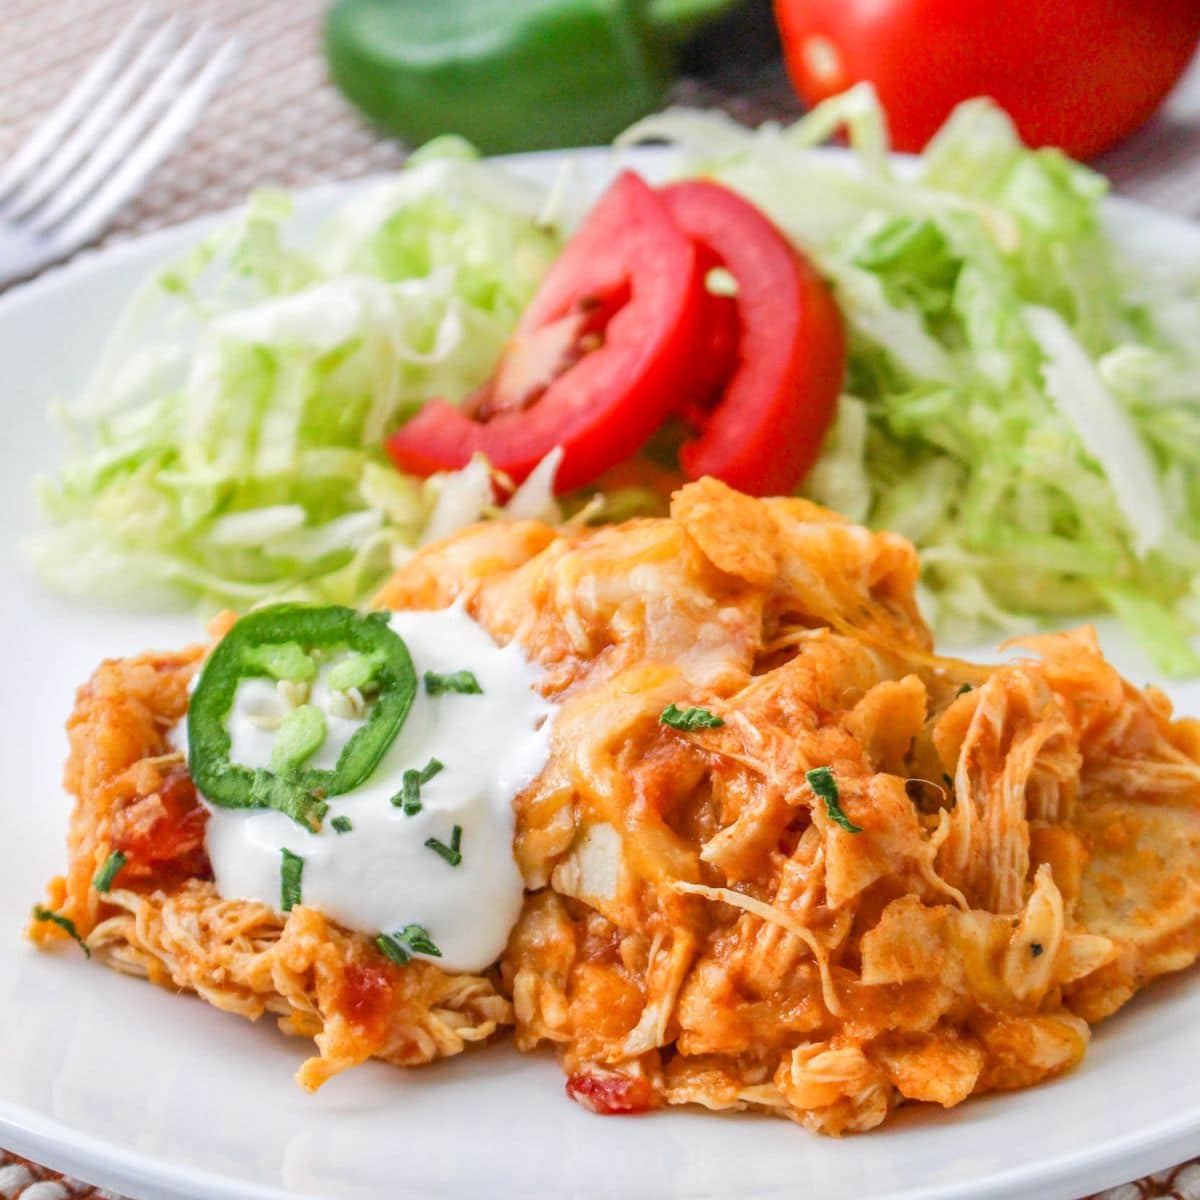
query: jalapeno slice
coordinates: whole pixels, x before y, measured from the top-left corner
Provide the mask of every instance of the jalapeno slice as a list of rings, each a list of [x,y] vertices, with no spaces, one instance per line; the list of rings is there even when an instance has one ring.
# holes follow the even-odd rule
[[[389,627],[387,612],[363,614],[347,607],[282,604],[255,611],[239,620],[219,643],[204,666],[188,707],[189,772],[199,791],[210,803],[229,808],[275,808],[311,830],[318,830],[328,807],[324,797],[346,793],[368,778],[397,735],[410,710],[417,686],[416,672],[404,640]],[[367,719],[346,744],[332,770],[300,766],[280,774],[232,762],[228,720],[241,679],[274,676],[271,665],[294,658],[297,647],[301,652],[342,649],[369,658],[374,667],[371,683],[375,693]]]

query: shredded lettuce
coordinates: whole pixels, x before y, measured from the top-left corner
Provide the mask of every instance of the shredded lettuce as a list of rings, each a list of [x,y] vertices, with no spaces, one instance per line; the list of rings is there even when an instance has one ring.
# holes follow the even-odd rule
[[[340,209],[314,238],[289,238],[290,201],[277,193],[255,195],[242,219],[218,231],[145,287],[124,316],[85,394],[58,415],[74,451],[57,476],[37,483],[49,524],[29,537],[25,547],[42,576],[64,592],[112,603],[160,603],[184,590],[216,602],[243,605],[278,595],[347,602],[361,600],[426,531],[436,534],[495,510],[486,466],[425,484],[397,474],[381,452],[383,437],[431,396],[461,397],[486,379],[518,316],[560,248],[561,235],[540,218],[544,195],[464,151],[461,144],[443,141],[394,178],[368,189]],[[545,470],[520,495],[521,513],[547,511]]]
[[[962,105],[920,158],[889,157],[885,122],[871,88],[860,85],[791,125],[750,131],[719,115],[672,111],[640,122],[621,141],[668,140],[684,150],[691,172],[713,176],[759,204],[831,280],[850,333],[849,371],[837,421],[804,491],[855,519],[909,536],[922,554],[922,600],[942,635],[957,640],[1110,610],[1168,673],[1200,673],[1191,639],[1200,619],[1200,257],[1181,246],[1171,262],[1113,236],[1101,207],[1105,181],[1055,151],[1028,151],[1001,110],[982,100]],[[438,139],[401,174],[351,199],[314,239],[289,237],[287,197],[260,193],[241,220],[215,234],[145,288],[124,317],[84,397],[59,415],[76,451],[55,477],[38,485],[50,523],[27,542],[34,561],[51,584],[93,599],[158,601],[166,588],[242,605],[277,595],[358,601],[415,546],[498,512],[486,462],[423,483],[395,472],[380,452],[381,439],[432,396],[460,397],[482,382],[579,210],[584,192],[567,170],[545,194],[480,161],[459,139]],[[553,496],[554,454],[515,493],[506,515],[596,522],[660,509],[663,497],[640,483],[605,495]],[[839,154],[817,147],[844,129],[850,148]]]
[[[991,631],[1112,611],[1161,668],[1171,674],[1200,674],[1200,658],[1191,645],[1200,599],[1200,252],[1180,244],[1172,262],[1112,235],[1100,208],[1106,182],[1057,152],[1024,148],[1005,114],[985,100],[962,105],[921,157],[906,162],[888,158],[884,119],[870,87],[859,87],[822,105],[790,128],[769,125],[751,133],[720,117],[672,111],[643,121],[621,139],[672,141],[691,157],[686,173],[703,172],[735,188],[762,207],[831,279],[850,331],[849,372],[839,417],[805,486],[806,495],[876,527],[894,529],[912,539],[922,554],[922,599],[939,632],[960,643]],[[813,147],[844,127],[849,155],[814,154]]]

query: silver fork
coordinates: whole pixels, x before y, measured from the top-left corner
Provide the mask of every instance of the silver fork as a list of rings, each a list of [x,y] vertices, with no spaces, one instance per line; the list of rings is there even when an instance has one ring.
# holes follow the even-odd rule
[[[190,131],[205,105],[240,61],[243,45],[238,37],[221,37],[208,22],[189,32],[176,16],[162,20],[149,8],[142,8],[0,170],[0,288],[68,255],[95,238],[156,167]]]

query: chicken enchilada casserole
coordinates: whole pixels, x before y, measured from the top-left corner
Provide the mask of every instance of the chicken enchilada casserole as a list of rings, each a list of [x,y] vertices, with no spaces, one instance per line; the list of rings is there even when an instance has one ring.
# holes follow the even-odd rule
[[[676,1104],[777,1113],[825,1135],[871,1130],[906,1100],[954,1106],[973,1094],[1026,1087],[1071,1069],[1085,1053],[1090,1029],[1156,976],[1190,966],[1200,949],[1200,722],[1174,718],[1163,694],[1126,683],[1104,659],[1090,629],[1028,638],[995,667],[939,657],[916,606],[917,554],[900,535],[869,531],[803,499],[754,499],[705,478],[676,492],[668,516],[588,529],[521,521],[475,525],[419,552],[384,586],[367,614],[332,606],[276,606],[216,620],[211,644],[105,662],[77,692],[65,780],[75,799],[66,876],[53,880],[29,930],[43,947],[77,940],[92,959],[316,1042],[297,1079],[308,1090],[372,1056],[403,1067],[433,1062],[510,1032],[519,1049],[554,1048],[572,1098],[600,1113],[633,1113]]]

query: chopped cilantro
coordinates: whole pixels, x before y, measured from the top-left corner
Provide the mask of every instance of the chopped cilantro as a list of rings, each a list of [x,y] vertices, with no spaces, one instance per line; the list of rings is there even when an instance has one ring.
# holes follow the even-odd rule
[[[441,957],[441,951],[434,943],[423,926],[416,924],[410,924],[405,927],[398,936],[413,952],[426,954],[433,957]]]
[[[376,939],[376,946],[389,960],[398,965],[403,966],[410,961],[411,955],[406,947],[393,935],[381,933]]]
[[[93,880],[93,886],[98,893],[104,894],[108,893],[116,876],[127,861],[127,857],[123,852],[116,850],[111,853]]]
[[[409,924],[396,933],[380,933],[376,939],[376,946],[389,960],[398,965],[406,965],[414,953],[426,954],[432,957],[441,957],[441,951],[434,943],[423,926],[416,924]]]
[[[862,832],[862,828],[852,823],[840,807],[839,789],[831,768],[827,767],[819,767],[806,771],[806,779],[815,794],[823,800],[827,814],[838,825],[849,833],[857,834]]]
[[[87,958],[91,958],[91,951],[79,934],[73,921],[65,916],[51,911],[40,905],[36,905],[33,910],[33,916],[36,921],[53,923],[66,932],[83,950]]]
[[[471,694],[482,694],[483,690],[473,673],[467,670],[460,670],[450,674],[442,674],[427,670],[423,676],[427,695],[436,696],[446,693]]]
[[[305,860],[283,847],[281,867],[281,908],[283,912],[290,912],[297,904],[301,903],[301,881]]]
[[[704,728],[719,728],[725,724],[723,719],[704,708],[692,706],[682,710],[673,703],[666,707],[660,716],[660,723],[681,731],[689,732]]]
[[[342,814],[331,819],[331,827],[339,834],[343,834],[352,831],[353,827],[351,820]]]

